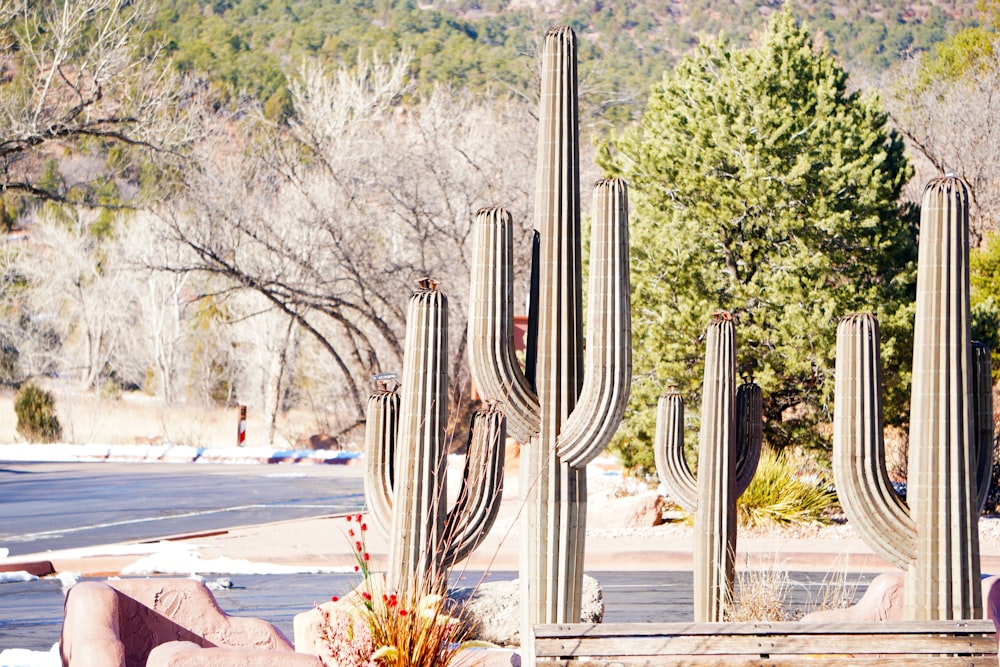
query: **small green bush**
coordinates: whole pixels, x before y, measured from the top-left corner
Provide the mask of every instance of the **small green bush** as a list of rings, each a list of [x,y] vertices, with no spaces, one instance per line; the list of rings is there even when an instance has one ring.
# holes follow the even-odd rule
[[[62,428],[55,411],[55,401],[52,394],[30,383],[25,383],[19,390],[15,398],[14,408],[17,419],[17,433],[30,442],[41,442],[48,443],[57,441],[62,438]]]
[[[837,505],[836,494],[829,484],[817,474],[802,474],[802,465],[782,453],[765,448],[762,452],[755,476],[746,491],[740,498],[738,504],[738,515],[741,526],[758,527],[773,524],[812,523],[829,523],[830,513]]]

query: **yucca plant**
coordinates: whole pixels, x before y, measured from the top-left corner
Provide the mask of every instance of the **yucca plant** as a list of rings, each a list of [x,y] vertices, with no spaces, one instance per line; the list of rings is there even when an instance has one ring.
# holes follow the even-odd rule
[[[758,527],[777,524],[810,523],[829,523],[831,510],[837,506],[835,491],[820,476],[810,479],[801,477],[798,463],[783,453],[766,448],[762,452],[757,466],[755,475],[736,505],[740,525],[747,527]]]

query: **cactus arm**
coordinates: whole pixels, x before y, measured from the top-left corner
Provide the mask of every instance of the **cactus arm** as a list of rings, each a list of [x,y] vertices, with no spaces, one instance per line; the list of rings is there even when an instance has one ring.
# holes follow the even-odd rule
[[[655,465],[661,481],[666,488],[668,495],[687,511],[694,512],[697,506],[697,482],[688,464],[684,454],[684,406],[682,396],[672,387],[668,392],[662,395],[658,400],[654,450]]]
[[[368,398],[365,438],[365,494],[369,515],[373,526],[388,538],[391,530],[395,445],[397,434],[399,410],[399,394],[393,391],[378,391]]]
[[[455,504],[448,516],[445,530],[447,551],[444,557],[447,568],[466,558],[486,537],[498,514],[502,497],[504,472],[503,468],[506,436],[504,414],[494,406],[475,414],[463,475],[461,489]]]
[[[628,400],[631,380],[631,333],[627,186],[621,179],[606,179],[594,184],[594,216],[590,268],[591,273],[588,308],[588,334],[585,355],[585,379],[577,404],[564,425],[557,442],[557,454],[570,467],[583,467],[604,450],[619,426]]]
[[[469,352],[470,369],[480,395],[488,400],[500,402],[507,417],[507,427],[515,439],[525,443],[538,430],[539,416],[538,398],[519,366],[514,350],[513,295],[512,224],[510,215],[505,209],[491,208],[478,211],[475,230],[474,255],[471,282]]]
[[[895,492],[885,467],[881,388],[880,335],[877,321],[870,313],[844,317],[838,325],[835,379],[835,414],[833,440],[833,471],[838,497],[847,517],[867,545],[897,567],[906,571],[916,554],[916,527],[906,506]]]
[[[657,472],[668,493],[681,507],[690,512],[696,512],[698,498],[697,481],[691,471],[684,454],[684,410],[682,397],[673,388],[658,399],[658,403],[654,451]],[[736,498],[740,497],[747,489],[755,474],[762,447],[762,393],[758,384],[748,382],[740,385],[736,393]]]
[[[760,457],[763,439],[762,427],[763,423],[762,412],[762,391],[759,385],[751,381],[743,383],[737,388],[736,399],[736,442],[737,446],[736,475],[736,497],[740,498],[749,486],[755,474]]]
[[[992,387],[991,366],[991,350],[985,345],[978,342],[972,342],[974,363],[973,386],[973,395],[976,442],[976,453],[977,515],[982,514],[989,494],[994,460]]]

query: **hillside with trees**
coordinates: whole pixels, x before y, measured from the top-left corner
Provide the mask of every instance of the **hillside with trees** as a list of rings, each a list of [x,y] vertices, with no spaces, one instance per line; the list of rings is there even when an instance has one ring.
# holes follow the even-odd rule
[[[270,118],[283,117],[289,112],[286,73],[302,57],[316,57],[331,67],[353,66],[359,58],[376,53],[387,55],[408,47],[414,54],[410,75],[421,90],[440,83],[477,92],[533,96],[535,86],[534,61],[541,33],[554,22],[570,25],[581,37],[581,75],[586,105],[594,115],[618,123],[634,117],[645,98],[645,89],[704,36],[726,35],[736,45],[746,45],[781,2],[724,2],[697,0],[662,3],[628,0],[624,2],[521,2],[509,0],[417,3],[410,0],[348,0],[341,2],[274,0],[173,0],[160,2],[152,37],[162,37],[178,69],[204,73],[229,96],[247,94],[262,102]],[[849,67],[880,71],[902,59],[927,50],[962,28],[977,23],[975,2],[915,3],[899,0],[877,3],[854,1],[795,1],[788,3],[797,17],[808,22],[820,42]]]
[[[788,2],[787,27],[812,75],[802,84],[826,90],[808,147],[781,134],[801,120],[799,93],[780,58],[756,63],[741,90],[739,68],[727,71],[716,60],[753,62],[782,3],[671,2],[442,2],[279,0],[87,0],[73,3],[0,0],[3,58],[0,102],[0,216],[6,232],[0,254],[0,383],[14,390],[34,382],[65,386],[110,400],[140,394],[169,405],[246,405],[269,418],[263,442],[275,441],[290,410],[308,411],[314,430],[350,447],[359,444],[371,376],[401,370],[404,299],[419,277],[434,276],[450,299],[452,401],[464,407],[470,396],[465,341],[471,222],[481,206],[504,205],[515,215],[520,248],[530,248],[538,44],[548,24],[567,21],[580,34],[584,129],[592,143],[613,147],[601,164],[636,180],[634,232],[650,262],[667,262],[657,226],[675,223],[697,253],[671,269],[682,286],[709,286],[722,297],[685,306],[679,322],[647,322],[647,346],[636,357],[697,375],[697,319],[720,307],[745,312],[747,341],[773,352],[756,373],[770,379],[772,444],[825,444],[831,336],[843,308],[879,308],[899,315],[886,323],[891,346],[907,341],[906,296],[911,285],[912,224],[908,207],[929,175],[952,169],[966,178],[975,190],[975,310],[981,339],[995,341],[999,314],[995,235],[1000,195],[993,176],[1000,145],[992,89],[1000,58],[993,48],[995,11],[968,3]],[[781,257],[789,267],[812,271],[796,285],[817,298],[803,321],[779,321],[796,292],[760,266],[774,264],[763,248],[748,245],[738,261],[753,269],[755,278],[726,285],[696,270],[717,265],[726,244],[703,235],[725,231],[718,217],[738,218],[736,209],[712,204],[718,195],[731,204],[745,197],[777,222],[765,232],[802,235],[803,220],[852,243],[852,252],[809,262],[810,252],[836,250],[819,238]],[[708,143],[720,137],[760,161],[759,171],[732,171],[747,188],[731,192],[683,151],[711,145],[685,144],[661,104],[678,85],[705,84],[697,67],[725,70],[730,90],[751,100],[772,140],[762,141],[738,115],[713,117],[697,104],[683,111]],[[777,184],[751,189],[799,153],[828,165],[824,174],[796,181],[793,206]],[[690,202],[688,217],[677,217],[642,194],[642,185],[668,177]],[[640,367],[633,416],[647,410],[665,379]],[[525,302],[528,250],[517,257],[517,303]],[[617,160],[631,151],[634,164],[673,162],[672,171],[639,171]],[[905,355],[895,347],[884,354],[901,362],[894,388],[906,393]],[[633,420],[624,430],[648,446],[649,426]],[[856,206],[831,195],[843,187],[855,193]],[[761,91],[785,87],[788,96],[769,99]],[[905,424],[901,397],[890,419]],[[637,269],[636,290],[651,289]],[[585,155],[590,176],[601,170]],[[827,347],[809,353],[805,340]],[[794,413],[810,419],[785,424]]]

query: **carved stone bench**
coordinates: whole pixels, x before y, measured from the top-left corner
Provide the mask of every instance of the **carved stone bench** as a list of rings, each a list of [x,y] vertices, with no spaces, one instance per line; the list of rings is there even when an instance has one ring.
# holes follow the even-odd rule
[[[929,667],[998,665],[996,628],[991,620],[966,621],[903,621],[860,623],[653,623],[547,624],[534,626],[534,653],[539,664],[579,667],[591,666],[724,665],[798,666],[805,665],[925,665]]]

